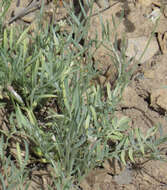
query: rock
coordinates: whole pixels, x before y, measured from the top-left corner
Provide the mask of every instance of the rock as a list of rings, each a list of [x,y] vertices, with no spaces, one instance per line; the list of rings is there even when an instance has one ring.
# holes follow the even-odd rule
[[[33,12],[29,13],[29,14],[24,16],[23,18],[22,16],[22,19],[24,22],[31,23],[35,20],[36,16],[35,12]]]
[[[141,55],[142,55],[149,40],[149,38],[142,36],[143,37],[129,38],[128,40],[128,44],[127,48],[126,53],[127,56],[133,58],[131,57],[135,57],[136,60],[141,62],[142,63],[146,62],[147,61],[154,56],[159,49],[158,42],[157,44],[156,38],[152,37],[152,38],[141,60],[140,59]]]
[[[125,184],[124,185],[130,184],[132,182],[133,178],[133,171],[130,169],[127,168],[125,169],[118,175],[114,176],[114,179],[117,184],[121,185]]]

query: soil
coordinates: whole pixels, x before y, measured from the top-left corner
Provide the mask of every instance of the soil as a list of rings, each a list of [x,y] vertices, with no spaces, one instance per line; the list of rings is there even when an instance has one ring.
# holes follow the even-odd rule
[[[118,117],[127,116],[131,119],[131,127],[139,127],[144,134],[151,126],[161,125],[163,130],[163,134],[167,133],[166,123],[167,99],[167,90],[165,87],[167,84],[167,69],[166,65],[167,55],[167,37],[167,16],[165,4],[161,4],[160,1],[152,0],[139,1],[131,0],[110,1],[111,7],[100,14],[104,21],[108,20],[111,31],[113,27],[112,14],[115,18],[115,22],[118,23],[121,16],[121,11],[124,11],[124,15],[121,22],[116,30],[121,41],[123,34],[128,39],[135,41],[139,39],[149,39],[154,29],[155,24],[153,19],[154,15],[150,16],[153,11],[161,15],[153,37],[154,41],[153,45],[149,46],[148,50],[146,53],[144,60],[135,60],[134,63],[136,67],[129,84],[126,88],[123,94],[123,99],[116,113]],[[104,163],[104,167],[93,170],[89,174],[81,184],[81,189],[86,190],[144,190],[148,189],[155,190],[163,190],[167,189],[167,172],[166,163],[161,161],[150,161],[146,162],[139,160],[139,163],[134,166],[129,166],[129,168],[120,168],[118,163],[112,164],[110,159]],[[112,81],[116,75],[112,65],[111,59],[107,54],[105,49],[101,48],[94,57],[100,63],[98,67],[104,69],[111,65],[110,72],[106,73],[107,80],[100,78],[102,85],[106,85],[104,81]],[[16,5],[16,1],[13,1],[6,18],[7,22],[8,23],[12,15],[16,15],[21,10],[20,7],[25,7],[30,0],[20,0],[21,5]],[[32,24],[35,16],[38,11],[37,9],[36,11],[21,17],[13,22],[12,24],[17,26],[19,24]],[[96,32],[100,34],[101,30],[99,16],[92,17],[89,37],[91,38]],[[53,6],[48,4],[46,8],[48,14],[54,12]],[[65,9],[60,7],[58,16],[63,17]],[[103,9],[94,4],[94,14]],[[111,41],[114,40],[111,32]],[[129,58],[134,55],[128,54]],[[145,40],[139,43],[144,44]],[[138,47],[138,51],[140,51],[140,47]],[[166,154],[165,149],[164,152]]]

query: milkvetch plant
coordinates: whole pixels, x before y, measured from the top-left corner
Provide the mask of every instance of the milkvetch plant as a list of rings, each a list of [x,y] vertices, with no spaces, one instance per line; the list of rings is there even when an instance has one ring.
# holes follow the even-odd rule
[[[83,46],[79,45],[82,38],[86,41],[89,28],[89,23],[85,25],[82,23],[77,28],[75,24],[80,22],[72,11],[70,14],[73,20],[71,33],[59,32],[59,26],[51,26],[43,31],[39,24],[40,32],[32,37],[29,32],[30,28],[26,28],[17,35],[16,28],[11,27],[7,28],[0,27],[0,105],[2,110],[8,110],[9,129],[0,128],[0,158],[1,168],[4,172],[0,174],[0,182],[4,189],[11,189],[14,187],[25,189],[29,187],[31,183],[26,183],[30,172],[28,166],[39,163],[49,166],[52,170],[51,174],[52,185],[48,184],[47,188],[52,190],[55,186],[58,190],[73,189],[77,189],[77,185],[90,170],[103,164],[104,160],[113,158],[121,162],[125,165],[130,161],[135,163],[136,158],[159,159],[163,159],[159,146],[165,142],[167,137],[160,135],[159,139],[155,136],[160,131],[160,127],[153,126],[144,136],[138,128],[132,129],[129,124],[130,119],[126,117],[118,119],[115,114],[116,109],[121,100],[124,88],[128,85],[131,74],[131,70],[127,71],[127,67],[134,60],[128,60],[125,54],[126,43],[119,52],[116,42],[112,44],[109,37],[110,31],[108,25],[101,21],[102,27],[102,42],[96,38],[91,40]],[[97,48],[103,46],[109,54],[111,59],[117,67],[118,75],[113,88],[109,82],[104,89],[100,84],[91,82],[94,77],[100,74],[96,69],[96,64],[93,60],[94,51],[92,49],[92,44]],[[7,174],[9,168],[11,173],[10,178]],[[74,35],[80,33],[78,32],[83,31],[80,36]],[[5,152],[9,149],[9,155]]]

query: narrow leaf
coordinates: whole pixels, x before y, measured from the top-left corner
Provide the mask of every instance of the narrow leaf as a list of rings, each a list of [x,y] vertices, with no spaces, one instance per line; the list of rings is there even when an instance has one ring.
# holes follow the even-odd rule
[[[133,149],[131,147],[128,152],[130,160],[133,162],[135,162],[133,156]]]
[[[91,105],[90,107],[94,121],[96,124],[97,122],[97,117],[96,112],[93,106]]]
[[[16,45],[17,46],[22,42],[30,28],[30,26],[26,28],[20,36],[21,37],[17,40]]]
[[[90,115],[88,115],[86,119],[85,125],[85,129],[88,129],[89,127],[90,119]]]
[[[13,46],[13,27],[10,28],[10,31],[9,44],[11,50]]]
[[[139,128],[136,128],[135,131],[136,136],[140,147],[140,149],[143,155],[145,154],[144,150],[144,146],[141,140],[141,138]]]
[[[8,41],[7,34],[7,30],[5,28],[3,36],[3,46],[6,51],[8,48]]]
[[[20,146],[18,142],[16,144],[17,156],[20,166],[21,168],[23,164],[22,159]]]
[[[126,165],[125,156],[125,150],[121,151],[121,161],[122,161],[124,165]]]

